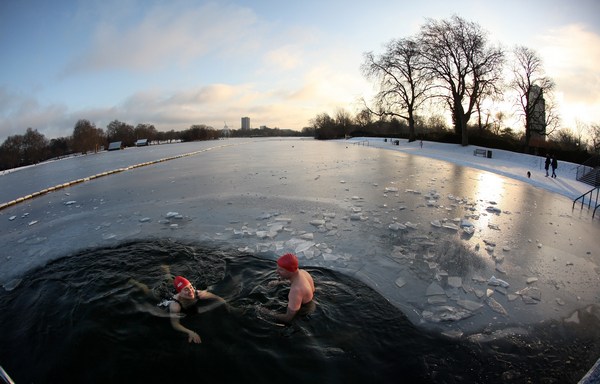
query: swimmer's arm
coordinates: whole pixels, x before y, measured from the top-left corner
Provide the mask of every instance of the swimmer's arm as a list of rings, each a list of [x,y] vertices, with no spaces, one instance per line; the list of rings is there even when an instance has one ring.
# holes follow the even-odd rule
[[[185,327],[181,324],[179,319],[180,317],[180,309],[179,305],[175,303],[171,303],[170,308],[169,306],[170,312],[170,321],[173,328],[177,331],[182,332],[188,335],[188,342],[193,342],[197,344],[201,343],[201,339],[199,335],[195,332]]]
[[[272,317],[284,323],[290,323],[298,312],[298,310],[293,310],[288,306],[285,314],[275,313],[276,312],[271,312]]]
[[[292,289],[288,297],[288,304],[285,314],[277,313],[266,309],[262,310],[262,312],[284,323],[290,323],[296,315],[300,309],[302,302],[302,298],[298,295],[296,290]]]
[[[227,302],[221,297],[217,295],[212,293],[205,290],[204,291],[198,290],[197,293],[198,298],[203,299],[210,299],[219,301],[223,303]]]
[[[288,281],[279,279],[275,280],[273,280],[268,282],[267,285],[267,287],[271,288],[275,287],[279,285],[288,283]]]

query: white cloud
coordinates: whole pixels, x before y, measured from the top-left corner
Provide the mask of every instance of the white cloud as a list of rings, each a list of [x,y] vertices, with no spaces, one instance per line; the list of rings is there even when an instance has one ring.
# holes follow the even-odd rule
[[[598,64],[600,60],[600,35],[592,32],[582,25],[575,24],[552,30],[539,38],[541,47],[540,54],[543,59],[547,74],[557,83],[557,92],[563,114],[567,123],[572,125],[574,119],[578,116],[588,116],[592,119],[600,120],[600,68]]]
[[[94,31],[91,45],[88,50],[78,57],[69,65],[66,72],[115,69],[124,69],[133,71],[162,69],[173,63],[180,67],[189,65],[195,60],[207,54],[240,52],[253,46],[251,31],[256,31],[256,17],[248,8],[232,7],[221,7],[215,4],[208,4],[184,10],[174,6],[155,6],[148,10],[137,23],[131,18],[128,23],[118,20],[100,20]],[[232,51],[227,47],[237,47]]]

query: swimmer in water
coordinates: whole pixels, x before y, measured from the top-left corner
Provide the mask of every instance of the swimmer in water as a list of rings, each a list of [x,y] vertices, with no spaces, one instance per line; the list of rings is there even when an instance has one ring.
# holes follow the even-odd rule
[[[171,315],[171,324],[174,329],[188,335],[188,342],[201,343],[201,339],[199,334],[187,328],[180,323],[180,319],[183,315],[199,313],[201,309],[198,304],[205,300],[212,300],[218,305],[224,304],[226,300],[205,290],[196,290],[193,286],[187,279],[181,276],[176,276],[173,283],[178,293],[174,296],[172,301],[169,306],[169,311]]]
[[[302,308],[314,307],[313,297],[315,290],[314,282],[312,277],[307,271],[298,268],[298,258],[293,254],[289,253],[280,257],[277,261],[277,272],[281,279],[289,280],[291,284],[288,296],[288,302],[287,309],[285,314],[277,313],[261,307],[260,312],[288,324]],[[269,286],[274,286],[280,282],[269,282]]]
[[[150,288],[145,284],[138,281],[132,278],[129,281],[130,284],[134,285],[147,295],[157,300],[161,300],[172,295],[172,286],[175,276],[171,273],[169,265],[161,265],[161,268],[164,274],[162,279],[159,284],[158,284],[152,288]]]
[[[169,266],[164,265],[160,266],[164,273],[164,278],[157,286],[151,289],[146,285],[134,279],[130,279],[129,283],[134,285],[140,289],[149,296],[159,300],[171,295],[173,285],[178,293],[171,298],[158,305],[167,304],[169,309],[171,325],[174,329],[188,335],[188,342],[201,343],[201,338],[197,333],[187,328],[180,323],[180,318],[186,315],[207,311],[212,309],[216,306],[221,305],[226,303],[224,299],[205,290],[196,290],[190,282],[184,277],[171,274]],[[203,303],[208,302],[214,305],[199,305]]]

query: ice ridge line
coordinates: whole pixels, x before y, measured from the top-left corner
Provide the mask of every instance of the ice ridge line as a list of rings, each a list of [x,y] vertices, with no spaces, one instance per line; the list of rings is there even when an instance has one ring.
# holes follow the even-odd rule
[[[22,197],[0,204],[0,211],[4,209],[34,198],[72,186],[81,183],[90,181],[102,177],[134,169],[145,166],[153,165],[158,163],[195,155],[215,149],[219,149],[240,144],[228,144],[207,148],[196,151],[150,161],[128,166],[123,168],[119,168],[112,170],[103,172],[90,176],[70,181],[50,187],[44,189]]]

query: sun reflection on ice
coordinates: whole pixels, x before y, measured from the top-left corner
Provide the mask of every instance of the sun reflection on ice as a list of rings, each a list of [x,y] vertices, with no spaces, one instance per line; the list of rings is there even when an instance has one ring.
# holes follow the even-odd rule
[[[485,206],[486,213],[480,217],[480,221],[483,233],[489,233],[489,231],[500,230],[496,218],[502,212],[501,208],[506,202],[503,201],[505,194],[505,184],[503,178],[497,175],[491,173],[483,172],[479,176],[474,192],[476,201],[482,202]]]
[[[479,181],[476,186],[475,195],[475,199],[483,201],[489,203],[496,203],[496,205],[501,206],[504,195],[505,188],[503,179],[499,176],[491,173],[484,172],[479,175]]]

